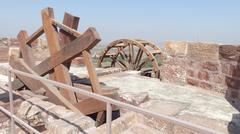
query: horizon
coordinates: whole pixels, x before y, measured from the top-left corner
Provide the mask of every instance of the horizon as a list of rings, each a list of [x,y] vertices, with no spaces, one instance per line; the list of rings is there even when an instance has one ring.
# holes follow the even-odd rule
[[[95,27],[103,40],[99,44],[104,45],[110,43],[111,41],[123,38],[128,38],[133,39],[138,38],[151,41],[161,46],[164,41],[169,40],[181,40],[205,42],[212,42],[226,44],[240,44],[240,38],[237,36],[240,35],[240,17],[237,17],[240,12],[238,5],[240,5],[240,1],[233,1],[229,2],[216,0],[210,1],[205,0],[196,2],[188,0],[184,2],[176,1],[166,2],[154,0],[150,2],[130,1],[125,0],[114,2],[109,0],[101,1],[94,0],[90,2],[82,1],[52,1],[48,0],[35,2],[30,0],[18,1],[11,0],[2,2],[0,12],[2,20],[0,27],[0,37],[11,37],[15,38],[20,30],[27,30],[29,35],[41,26],[41,9],[48,7],[52,7],[54,10],[56,20],[62,21],[63,17],[65,11],[74,15],[80,17],[79,27],[78,30],[83,33],[88,27]]]

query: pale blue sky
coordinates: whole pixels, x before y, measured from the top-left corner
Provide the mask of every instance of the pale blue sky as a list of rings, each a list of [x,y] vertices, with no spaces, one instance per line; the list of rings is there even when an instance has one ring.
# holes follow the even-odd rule
[[[149,40],[159,44],[166,40],[186,40],[197,41],[216,42],[228,44],[240,44],[240,0],[170,0],[166,1],[156,0],[108,0],[60,0],[7,0],[5,1],[1,1],[0,10],[0,15],[1,19],[0,24],[0,36],[15,37],[20,30],[23,29],[27,30],[29,34],[38,28],[41,24],[41,17],[40,10],[48,6],[53,7],[55,11],[55,16],[57,20],[62,21],[63,14],[66,11],[80,17],[80,27],[79,29],[82,33],[87,27],[91,26],[96,27],[102,38],[102,45],[116,39],[125,38],[139,38]]]

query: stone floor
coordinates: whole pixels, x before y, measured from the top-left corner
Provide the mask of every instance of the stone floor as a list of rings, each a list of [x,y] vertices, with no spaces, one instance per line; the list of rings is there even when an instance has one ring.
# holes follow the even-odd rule
[[[224,95],[194,87],[190,86],[184,86],[176,85],[159,81],[158,79],[141,76],[139,76],[139,72],[133,71],[120,72],[116,71],[117,73],[99,76],[100,83],[109,86],[114,87],[118,87],[120,96],[124,101],[155,112],[171,116],[190,122],[210,128],[220,132],[234,134],[238,134],[240,131],[240,116],[239,111],[226,100]],[[192,131],[187,129],[180,126],[177,126],[171,123],[145,116],[134,113],[133,117],[128,111],[120,110],[123,116],[117,120],[113,121],[113,130],[116,134],[120,132],[124,134],[129,133],[139,134],[141,133],[145,134],[146,133],[172,133],[176,134],[183,133],[193,133]],[[71,72],[76,75],[86,77],[86,70],[77,68],[71,68]],[[89,131],[89,133],[101,132],[102,130],[104,133],[105,126],[97,128],[93,128],[94,131]],[[3,76],[0,81],[6,82],[6,76]],[[80,74],[85,71],[84,75]],[[129,123],[132,125],[125,125]],[[119,130],[121,126],[122,130]]]
[[[176,117],[184,120],[216,130],[225,133],[240,133],[240,116],[239,111],[232,106],[225,98],[223,95],[212,92],[198,88],[190,86],[181,86],[168,83],[161,82],[157,79],[137,75],[137,72],[124,72],[100,77],[100,81],[108,86],[117,87],[120,89],[119,92],[121,94],[133,93],[137,94],[142,93],[148,93],[150,100],[140,105],[142,107],[155,112]],[[156,123],[158,121],[154,121],[147,119],[145,124],[152,124],[149,126],[159,129],[166,129],[170,124],[159,126],[153,123],[154,122]],[[174,133],[178,133],[183,131],[186,132],[185,130],[179,129],[179,126],[172,126],[173,128],[169,131],[174,131]]]

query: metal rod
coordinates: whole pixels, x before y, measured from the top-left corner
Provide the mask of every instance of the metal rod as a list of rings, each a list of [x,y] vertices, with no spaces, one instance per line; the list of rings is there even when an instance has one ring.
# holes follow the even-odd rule
[[[106,131],[107,129],[107,134],[111,134],[111,129],[112,115],[112,108],[110,103],[108,101],[107,106],[107,117],[106,122],[107,120],[106,124],[107,122],[106,126],[107,128]]]
[[[10,130],[12,134],[15,134],[16,130],[15,132],[15,123],[13,118],[14,112],[13,100],[12,85],[11,78],[11,74],[10,70],[7,71],[8,79],[8,85],[9,97],[10,105],[10,109],[11,117],[10,115],[11,119],[10,126]]]
[[[122,102],[112,99],[108,97],[103,96],[95,93],[86,91],[82,89],[74,87],[58,82],[41,77],[40,76],[27,73],[17,70],[9,68],[3,67],[5,66],[0,66],[0,68],[4,68],[11,71],[12,72],[28,77],[44,82],[49,83],[54,85],[71,91],[71,90],[77,93],[79,93],[85,96],[87,96],[104,102],[113,104],[120,107],[130,110],[146,115],[166,121],[188,128],[197,132],[203,133],[206,134],[221,134],[223,133],[198,125],[194,124],[190,122],[189,122],[169,116],[163,114],[155,113],[151,111],[141,108],[135,106]]]
[[[32,131],[33,133],[37,134],[41,134],[41,133],[26,123],[16,116],[15,115],[11,115],[11,113],[7,110],[1,106],[0,107],[0,111],[4,112],[6,114],[12,118],[17,122],[20,124],[22,124],[24,126],[28,129]]]

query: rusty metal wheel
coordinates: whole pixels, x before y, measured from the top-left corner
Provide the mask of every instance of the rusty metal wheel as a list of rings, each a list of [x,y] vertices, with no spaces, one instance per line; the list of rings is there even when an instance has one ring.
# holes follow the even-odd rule
[[[161,49],[157,46],[150,42],[143,40],[120,39],[112,42],[103,50],[99,58],[98,63],[98,67],[104,67],[102,68],[113,67],[120,67],[124,70],[134,70],[141,71],[142,74],[145,75],[152,77],[160,78],[160,73],[159,69],[160,61]]]

